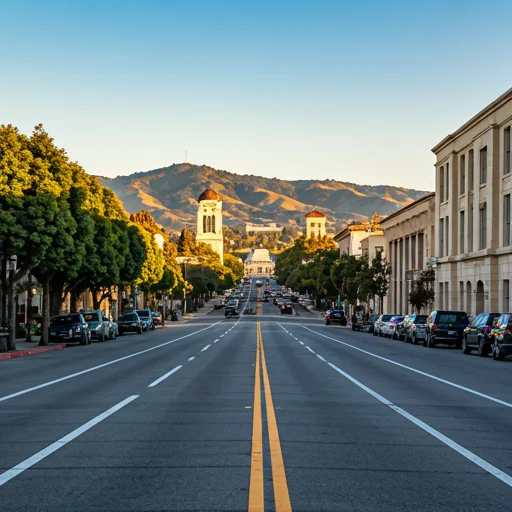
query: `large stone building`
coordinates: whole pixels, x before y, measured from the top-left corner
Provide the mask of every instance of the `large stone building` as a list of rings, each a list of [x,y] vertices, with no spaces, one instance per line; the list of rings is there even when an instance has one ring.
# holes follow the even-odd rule
[[[306,221],[306,238],[317,237],[322,237],[326,235],[326,222],[327,220],[326,215],[315,209],[314,210],[305,215]]]
[[[209,244],[213,250],[219,254],[222,264],[223,262],[223,240],[222,217],[222,201],[220,195],[209,188],[202,192],[198,199],[197,227],[196,236],[197,241]]]
[[[435,193],[430,193],[424,197],[406,206],[382,220],[381,225],[384,232],[386,242],[386,260],[391,266],[391,273],[388,291],[385,301],[385,313],[406,314],[413,310],[408,301],[412,281],[417,276],[417,272],[427,268],[429,258],[434,255]]]
[[[437,258],[436,281],[436,307],[466,310],[471,316],[483,311],[510,311],[510,270],[512,266],[511,200],[512,188],[511,136],[512,126],[512,89],[509,90],[439,143],[432,150],[436,156],[435,251]]]
[[[269,251],[266,249],[252,249],[244,263],[245,276],[250,276],[265,275],[269,276],[274,274],[274,270],[275,262],[271,259]]]

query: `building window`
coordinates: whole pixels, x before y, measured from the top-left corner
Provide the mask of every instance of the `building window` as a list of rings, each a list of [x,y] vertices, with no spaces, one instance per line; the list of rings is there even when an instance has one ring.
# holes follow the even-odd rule
[[[474,211],[473,204],[471,204],[470,209],[470,211],[468,221],[468,241],[467,239],[468,247],[468,252],[472,252],[474,250],[473,239],[473,235],[474,215]]]
[[[449,231],[449,218],[448,215],[445,219],[445,225],[446,233],[445,237],[446,245],[446,250],[445,252],[446,256],[450,256],[450,250]]]
[[[474,151],[475,150],[471,149],[468,154],[468,191],[472,191],[474,188]]]
[[[377,257],[382,254],[384,250],[383,246],[375,246],[375,256]]]
[[[504,129],[504,174],[509,174],[511,171],[511,128],[510,126]]]
[[[439,257],[443,257],[444,255],[444,219],[440,219],[439,222]]]
[[[459,253],[462,254],[465,252],[465,211],[460,211],[459,216]]]
[[[486,203],[483,203],[480,208],[479,215],[480,224],[479,241],[479,249],[485,249],[487,245],[487,212]]]
[[[512,195],[508,194],[504,196],[503,207],[503,246],[509,246],[511,243],[511,196]]]
[[[424,265],[424,234],[419,232],[418,237],[418,261],[417,268],[419,269],[423,269]]]
[[[418,236],[414,235],[411,238],[411,268],[414,269],[418,269],[416,258],[416,247],[417,237]]]
[[[211,231],[212,233],[216,233],[215,216],[216,215],[212,215],[211,220]]]
[[[444,309],[443,300],[444,297],[443,282],[440,282],[439,285],[439,308],[437,308],[441,310]]]
[[[450,309],[450,304],[449,285],[450,284],[449,282],[445,282],[444,289],[444,295],[445,293],[444,302],[444,307],[448,309],[449,307]]]
[[[315,223],[311,223],[311,227],[314,228],[315,227]]]
[[[503,283],[503,311],[508,312],[510,311],[510,303],[509,296],[510,284],[509,280],[504,280]]]
[[[486,146],[480,150],[480,185],[488,183],[487,182],[487,146]]]
[[[448,200],[449,198],[449,163],[447,163],[446,166],[446,184],[445,191],[446,195],[445,200]]]
[[[369,256],[369,249],[367,248],[363,248],[362,251],[362,257],[364,258],[368,258]]]
[[[465,306],[464,301],[464,283],[463,281],[459,281],[459,310],[463,311]]]
[[[440,201],[442,204],[445,200],[445,183],[444,170],[444,166],[441,166],[440,171],[439,184],[440,182]]]
[[[460,158],[460,170],[459,187],[460,193],[461,195],[465,193],[465,155],[461,155]]]

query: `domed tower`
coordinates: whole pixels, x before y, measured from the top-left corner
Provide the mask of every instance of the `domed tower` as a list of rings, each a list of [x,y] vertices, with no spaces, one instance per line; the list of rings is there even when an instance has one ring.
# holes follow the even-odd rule
[[[314,210],[305,215],[306,221],[306,237],[310,238],[313,236],[318,237],[322,237],[326,235],[326,215],[315,209]]]
[[[222,264],[223,262],[223,240],[222,217],[222,201],[220,195],[213,190],[209,188],[202,192],[198,199],[197,229],[196,236],[197,241],[209,244],[215,252],[219,254]]]

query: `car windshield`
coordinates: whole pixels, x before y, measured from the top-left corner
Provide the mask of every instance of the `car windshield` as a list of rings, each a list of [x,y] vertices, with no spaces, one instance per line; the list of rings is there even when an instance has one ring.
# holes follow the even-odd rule
[[[99,322],[99,316],[97,312],[93,312],[89,313],[85,312],[87,313],[83,313],[84,320],[87,322]]]
[[[138,320],[138,318],[136,314],[130,313],[126,313],[128,314],[125,314],[120,317],[120,321],[134,321]]]
[[[139,316],[140,317],[149,317],[149,312],[146,310],[137,310],[136,312]]]
[[[62,315],[51,318],[50,324],[51,326],[68,325],[79,323],[80,323],[80,316],[76,314],[72,314],[68,315]]]
[[[426,321],[428,317],[425,315],[417,315],[415,319],[414,318],[414,323],[419,325],[426,324]]]
[[[381,321],[386,322],[390,321],[393,316],[388,314],[386,314],[382,316]]]
[[[445,313],[440,313],[438,317],[435,321],[439,324],[445,324],[464,323],[468,323],[468,318],[466,313],[460,312],[447,312]]]

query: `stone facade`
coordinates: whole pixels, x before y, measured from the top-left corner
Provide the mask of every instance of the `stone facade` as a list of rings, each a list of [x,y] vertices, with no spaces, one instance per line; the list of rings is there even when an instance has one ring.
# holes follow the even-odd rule
[[[385,235],[386,258],[391,267],[390,281],[384,309],[386,313],[397,314],[409,314],[413,309],[408,300],[411,289],[411,282],[414,278],[417,271],[426,269],[430,257],[434,256],[435,202],[435,193],[430,193],[424,197],[404,207],[381,221],[381,225]],[[421,311],[426,314],[429,311]]]
[[[436,307],[464,310],[474,316],[482,311],[497,312],[510,310],[510,272],[512,268],[511,224],[512,164],[511,160],[512,100],[512,89],[510,89],[431,150],[436,156],[436,198],[435,253],[437,257],[436,284]]]
[[[222,201],[219,195],[211,189],[206,189],[198,198],[197,228],[196,235],[196,241],[209,244],[215,252],[219,254],[222,264],[223,262],[223,233],[222,210]]]

